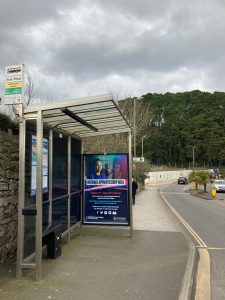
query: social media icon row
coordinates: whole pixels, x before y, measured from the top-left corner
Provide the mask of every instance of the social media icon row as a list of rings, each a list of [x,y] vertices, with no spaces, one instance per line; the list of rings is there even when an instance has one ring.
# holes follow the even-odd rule
[[[106,214],[110,215],[112,214],[113,215],[117,215],[117,212],[115,211],[97,211],[97,214],[103,215],[101,214],[108,215]]]

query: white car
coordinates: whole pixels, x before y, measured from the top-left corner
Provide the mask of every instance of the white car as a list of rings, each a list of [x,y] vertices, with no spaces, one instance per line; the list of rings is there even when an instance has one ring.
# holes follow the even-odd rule
[[[214,189],[218,192],[225,192],[225,180],[215,180],[212,184],[212,189]]]

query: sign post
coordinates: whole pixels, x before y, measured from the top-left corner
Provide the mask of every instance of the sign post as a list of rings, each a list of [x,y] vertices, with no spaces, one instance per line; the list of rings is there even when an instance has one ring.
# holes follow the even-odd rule
[[[141,157],[133,157],[133,162],[144,162],[144,157],[143,156]]]
[[[19,104],[23,103],[24,83],[24,65],[14,65],[12,66],[7,66],[5,69],[5,89],[4,104],[8,105],[12,105]]]

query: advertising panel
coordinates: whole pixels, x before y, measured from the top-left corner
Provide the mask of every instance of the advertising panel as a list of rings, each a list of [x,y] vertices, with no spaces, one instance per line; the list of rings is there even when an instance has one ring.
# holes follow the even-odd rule
[[[31,196],[36,195],[36,188],[37,168],[37,161],[36,136],[32,135],[32,161],[31,184]],[[47,192],[48,188],[48,139],[43,138],[43,155],[42,174],[42,184],[43,192]]]
[[[128,179],[128,154],[113,154],[101,155],[91,154],[84,156],[84,191],[83,222],[87,224],[104,224],[129,225],[129,202]]]

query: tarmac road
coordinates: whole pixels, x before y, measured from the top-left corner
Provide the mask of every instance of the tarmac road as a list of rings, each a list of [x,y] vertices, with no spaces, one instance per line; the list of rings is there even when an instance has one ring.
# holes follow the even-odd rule
[[[195,197],[189,194],[184,192],[184,186],[175,184],[163,189],[163,194],[169,203],[194,230],[204,243],[209,254],[211,271],[210,270],[211,282],[211,299],[219,300],[225,299],[225,223],[225,204],[219,200],[207,200]]]

